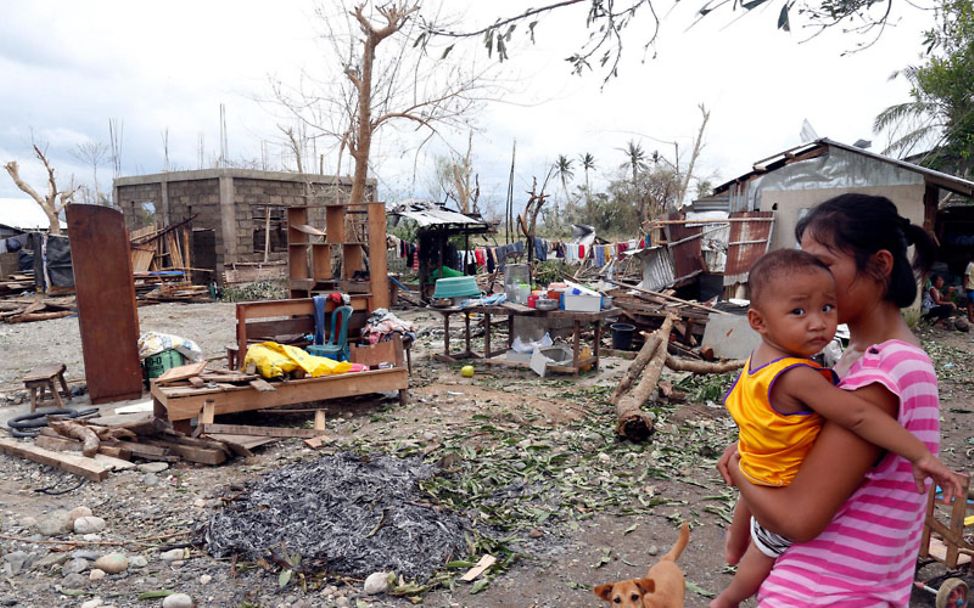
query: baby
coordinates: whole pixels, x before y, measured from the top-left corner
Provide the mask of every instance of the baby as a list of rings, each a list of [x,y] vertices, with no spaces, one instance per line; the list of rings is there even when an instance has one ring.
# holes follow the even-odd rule
[[[809,359],[832,341],[837,324],[835,283],[829,269],[813,256],[800,250],[782,249],[765,254],[750,271],[751,304],[747,317],[752,328],[760,334],[762,341],[750,356],[737,381],[725,397],[725,405],[739,427],[740,470],[754,484],[780,487],[790,484],[820,431],[824,418],[837,423],[877,446],[902,456],[912,463],[919,492],[925,490],[925,477],[930,476],[950,494],[961,494],[961,481],[914,436],[891,417],[847,391],[835,387],[834,373]],[[711,608],[732,608],[756,592],[773,567],[774,560],[790,546],[791,541],[764,528],[753,518],[743,500],[739,499],[728,535],[728,559],[733,563],[739,555],[749,531],[750,541],[729,587],[710,603]]]

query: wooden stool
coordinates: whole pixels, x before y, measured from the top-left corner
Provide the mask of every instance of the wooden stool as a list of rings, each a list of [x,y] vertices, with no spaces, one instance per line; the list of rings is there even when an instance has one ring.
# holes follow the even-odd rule
[[[61,364],[35,368],[23,379],[25,386],[30,391],[31,405],[31,412],[34,412],[39,405],[43,405],[47,401],[51,401],[58,408],[63,408],[63,403],[60,392],[62,391],[66,399],[70,400],[71,394],[64,377],[66,366]],[[45,392],[50,394],[45,398]],[[56,383],[60,384],[60,389]]]
[[[226,351],[227,367],[231,370],[237,370],[239,363],[239,346],[234,344],[235,345],[226,345]]]

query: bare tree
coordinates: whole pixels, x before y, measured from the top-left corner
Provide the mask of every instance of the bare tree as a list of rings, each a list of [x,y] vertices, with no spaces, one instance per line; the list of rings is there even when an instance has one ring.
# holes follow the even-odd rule
[[[53,235],[61,234],[59,215],[63,209],[71,200],[76,190],[59,191],[56,182],[54,169],[44,153],[35,143],[33,149],[36,157],[43,163],[48,175],[48,187],[46,195],[42,196],[32,187],[22,179],[19,173],[19,167],[17,161],[10,161],[3,166],[19,189],[33,198],[46,214],[49,221],[49,233]]]
[[[104,160],[109,150],[108,146],[102,142],[88,141],[88,142],[77,144],[71,153],[76,159],[91,166],[93,174],[94,204],[100,204],[100,195],[98,179],[98,167]]]
[[[347,31],[340,31],[341,20],[319,11],[320,22],[328,29],[323,37],[332,44],[331,59],[337,59],[344,81],[336,81],[327,77],[315,78],[306,73],[294,87],[272,80],[274,96],[300,120],[319,135],[332,137],[336,143],[336,175],[340,173],[343,155],[347,151],[354,164],[350,203],[364,203],[373,142],[376,134],[382,127],[394,122],[412,123],[416,129],[426,134],[420,146],[438,133],[441,125],[460,126],[462,117],[477,105],[482,75],[432,58],[421,48],[415,48],[411,39],[412,18],[419,10],[419,3],[396,0],[392,3],[372,8],[362,3],[345,12]],[[383,54],[377,53],[383,43]]]
[[[440,188],[445,192],[447,197],[454,200],[462,213],[479,213],[478,204],[480,194],[479,175],[473,171],[472,156],[472,130],[468,136],[468,143],[466,151],[463,155],[455,153],[450,156],[437,159],[436,176]]]

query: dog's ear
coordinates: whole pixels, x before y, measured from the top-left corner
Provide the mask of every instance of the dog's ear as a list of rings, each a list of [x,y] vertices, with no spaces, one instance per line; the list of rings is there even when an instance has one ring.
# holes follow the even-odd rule
[[[602,599],[606,601],[610,601],[611,592],[614,586],[613,584],[602,584],[597,586],[593,590],[594,594]]]
[[[655,592],[655,583],[654,579],[650,578],[643,578],[635,581],[637,585],[643,594],[651,594]]]

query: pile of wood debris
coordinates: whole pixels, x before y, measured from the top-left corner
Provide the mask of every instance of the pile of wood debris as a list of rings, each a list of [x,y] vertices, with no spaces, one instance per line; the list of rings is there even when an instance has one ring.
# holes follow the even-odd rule
[[[60,318],[78,314],[74,296],[50,297],[38,297],[27,297],[7,298],[0,301],[0,320],[9,323],[19,323],[39,321]]]

